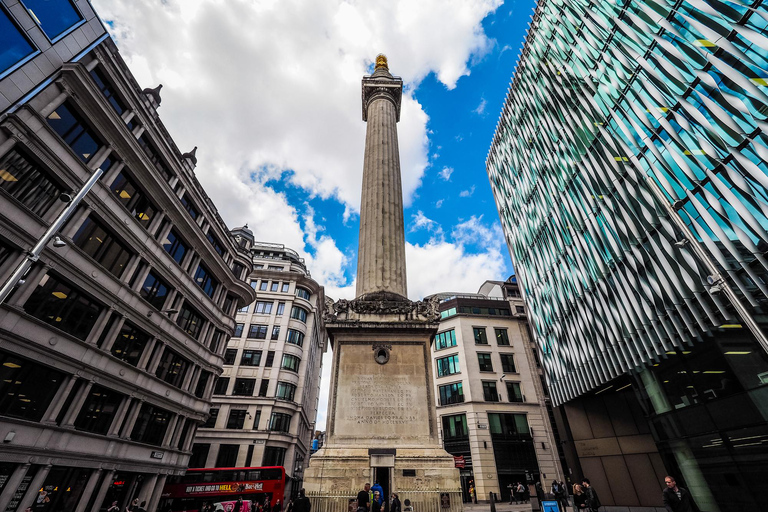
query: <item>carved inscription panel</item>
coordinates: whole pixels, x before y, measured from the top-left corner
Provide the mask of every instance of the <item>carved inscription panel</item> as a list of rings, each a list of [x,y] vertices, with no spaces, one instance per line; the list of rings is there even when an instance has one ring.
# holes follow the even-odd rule
[[[429,440],[429,414],[427,385],[424,370],[424,348],[419,345],[393,345],[390,354],[390,360],[385,364],[378,364],[374,358],[371,345],[344,344],[340,346],[340,358],[337,384],[334,435],[338,438],[399,438],[406,442],[416,442]]]

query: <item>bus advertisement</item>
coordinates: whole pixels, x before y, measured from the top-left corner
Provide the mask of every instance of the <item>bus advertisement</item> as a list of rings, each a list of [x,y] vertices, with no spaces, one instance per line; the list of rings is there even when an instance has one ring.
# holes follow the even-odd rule
[[[281,510],[285,488],[285,472],[283,467],[250,467],[248,468],[213,468],[189,469],[184,476],[169,476],[163,490],[158,510],[162,512],[272,512]],[[238,498],[243,499],[238,506]]]

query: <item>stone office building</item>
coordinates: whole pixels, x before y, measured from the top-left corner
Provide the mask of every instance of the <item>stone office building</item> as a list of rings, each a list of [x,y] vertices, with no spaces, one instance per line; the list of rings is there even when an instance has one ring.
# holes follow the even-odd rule
[[[322,354],[326,351],[326,335],[321,313],[325,300],[323,288],[312,279],[302,258],[294,251],[281,245],[255,242],[251,250],[254,269],[250,276],[250,284],[256,292],[256,301],[238,310],[235,332],[224,353],[224,372],[216,381],[210,418],[199,431],[194,445],[190,467],[284,466],[288,480],[286,495],[295,494],[301,486],[303,471],[310,452],[318,406]],[[237,235],[247,238],[253,236],[246,231]]]
[[[159,89],[140,89],[87,0],[1,0],[0,5],[0,259],[0,280],[5,281],[79,189],[95,174],[104,173],[0,308],[0,510],[96,512],[115,499],[122,509],[133,496],[147,501],[153,511],[167,475],[185,472],[197,426],[207,418],[215,376],[220,373],[227,341],[235,328],[235,309],[252,301],[256,294],[246,281],[253,264],[247,247],[239,247],[194,175],[195,152],[181,154],[158,117]]]
[[[441,322],[431,350],[434,363],[436,411],[444,448],[454,456],[463,457],[461,472],[462,489],[465,501],[469,500],[469,484],[474,483],[478,500],[488,500],[490,491],[505,500],[509,500],[511,483],[540,481],[547,491],[553,479],[564,479],[558,448],[559,440],[552,421],[537,355],[529,334],[524,304],[520,296],[515,276],[504,282],[486,281],[476,294],[436,293],[440,301]]]

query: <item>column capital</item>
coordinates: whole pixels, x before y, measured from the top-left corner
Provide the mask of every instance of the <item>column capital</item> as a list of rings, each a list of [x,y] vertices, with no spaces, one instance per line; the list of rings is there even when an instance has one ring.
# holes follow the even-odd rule
[[[363,121],[368,121],[368,107],[376,99],[385,99],[391,102],[395,106],[396,116],[396,122],[400,120],[401,103],[403,84],[403,80],[399,77],[394,77],[385,69],[379,67],[373,75],[363,77],[362,82],[362,115]]]

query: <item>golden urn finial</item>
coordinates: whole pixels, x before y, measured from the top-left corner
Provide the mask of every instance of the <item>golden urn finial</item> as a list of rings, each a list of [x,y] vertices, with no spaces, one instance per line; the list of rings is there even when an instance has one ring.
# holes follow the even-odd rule
[[[388,71],[388,66],[387,57],[383,54],[379,54],[376,58],[375,69],[383,68]]]

